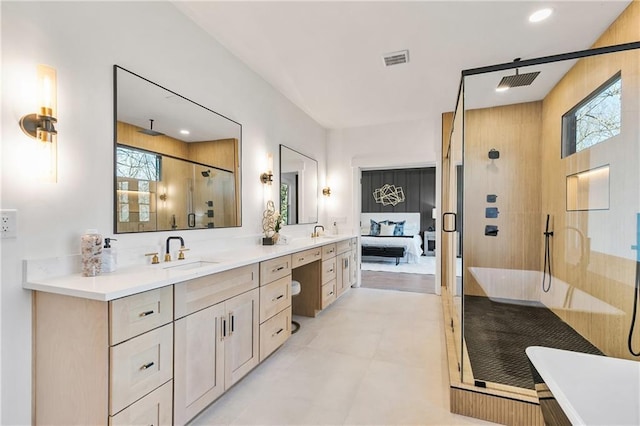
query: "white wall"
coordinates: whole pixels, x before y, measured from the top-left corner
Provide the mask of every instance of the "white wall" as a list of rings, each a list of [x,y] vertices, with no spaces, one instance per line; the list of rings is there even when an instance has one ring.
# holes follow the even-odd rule
[[[327,154],[327,182],[331,189],[331,197],[324,199],[327,220],[332,223],[335,218],[345,219],[346,223],[337,225],[342,229],[359,232],[359,217],[361,198],[359,169],[386,169],[412,167],[437,166],[439,169],[441,145],[441,124],[440,115],[430,119],[354,128],[332,130],[328,131]],[[439,186],[436,196],[439,203]]]
[[[266,152],[272,152],[277,159],[278,144],[282,143],[318,159],[321,183],[326,169],[326,131],[245,66],[185,17],[170,3],[138,2],[1,2],[2,36],[2,173],[1,207],[18,209],[18,239],[1,241],[2,279],[1,300],[1,322],[2,424],[31,424],[31,294],[21,288],[23,259],[71,255],[79,253],[79,236],[87,228],[97,228],[106,236],[113,232],[112,193],[113,177],[113,65],[118,64],[231,118],[243,124],[242,159],[243,210],[241,228],[182,232],[188,246],[229,244],[261,234],[261,217],[266,196],[258,175],[267,168]],[[58,184],[47,184],[34,180],[30,157],[36,143],[22,133],[18,125],[20,117],[35,110],[34,86],[37,63],[49,64],[58,70]],[[169,233],[151,233],[142,235],[119,235],[117,244],[122,262],[144,261],[142,254],[163,244]]]

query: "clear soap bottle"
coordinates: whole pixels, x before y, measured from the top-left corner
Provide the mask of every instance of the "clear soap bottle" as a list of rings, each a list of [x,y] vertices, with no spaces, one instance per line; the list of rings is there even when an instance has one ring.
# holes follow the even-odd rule
[[[111,247],[111,241],[117,241],[116,239],[110,238],[104,238],[104,246],[102,250],[102,272],[108,273],[113,272],[117,269],[117,253],[115,248]]]

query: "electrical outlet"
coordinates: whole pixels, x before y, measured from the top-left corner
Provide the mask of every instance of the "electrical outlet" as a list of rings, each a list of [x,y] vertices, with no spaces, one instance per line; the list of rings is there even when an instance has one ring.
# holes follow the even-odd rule
[[[9,209],[5,210],[0,210],[0,235],[2,239],[9,238],[17,238],[17,210],[13,209]]]

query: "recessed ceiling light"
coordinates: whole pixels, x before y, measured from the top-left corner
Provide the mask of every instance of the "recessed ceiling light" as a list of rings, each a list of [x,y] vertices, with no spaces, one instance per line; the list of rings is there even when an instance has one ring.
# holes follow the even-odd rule
[[[180,133],[184,135],[188,135],[191,133],[187,130],[183,129],[184,130],[180,130]]]
[[[553,10],[550,8],[545,8],[537,11],[530,15],[529,20],[529,22],[535,23],[540,22],[546,19],[552,14]]]
[[[509,87],[498,87],[494,90],[497,92],[504,92],[509,90]]]

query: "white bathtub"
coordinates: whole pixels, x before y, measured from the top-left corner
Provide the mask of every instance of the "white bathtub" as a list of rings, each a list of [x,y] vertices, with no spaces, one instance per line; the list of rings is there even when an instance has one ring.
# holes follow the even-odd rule
[[[542,292],[543,273],[539,271],[508,269],[476,267],[468,267],[469,270],[477,282],[490,299],[504,303],[523,304],[534,302],[540,302],[548,308],[584,312],[598,313],[610,315],[624,315],[622,311],[611,305],[570,285],[563,281],[553,277],[549,292]],[[547,274],[545,286],[549,283],[549,277]]]

